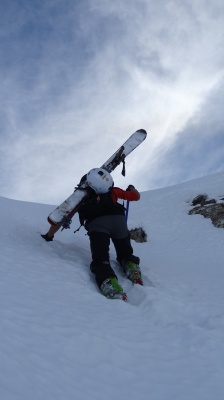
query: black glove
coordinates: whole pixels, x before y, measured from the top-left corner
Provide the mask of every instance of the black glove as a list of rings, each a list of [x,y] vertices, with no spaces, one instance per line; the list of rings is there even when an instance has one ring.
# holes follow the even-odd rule
[[[131,189],[135,189],[135,187],[134,186],[130,184],[127,188],[126,191],[130,191]]]

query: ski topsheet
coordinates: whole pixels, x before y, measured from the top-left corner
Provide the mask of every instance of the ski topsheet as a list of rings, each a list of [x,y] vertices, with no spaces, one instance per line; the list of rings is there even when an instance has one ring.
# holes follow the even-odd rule
[[[85,200],[89,196],[84,182],[75,189],[75,190],[65,201],[49,214],[48,221],[50,224],[55,226],[62,223],[65,218],[70,216],[70,214],[73,216],[80,206]],[[123,165],[123,169],[122,174],[125,175],[125,158],[137,147],[146,139],[147,133],[144,129],[140,129],[133,133],[121,147],[100,167],[106,169],[110,174],[122,161]]]

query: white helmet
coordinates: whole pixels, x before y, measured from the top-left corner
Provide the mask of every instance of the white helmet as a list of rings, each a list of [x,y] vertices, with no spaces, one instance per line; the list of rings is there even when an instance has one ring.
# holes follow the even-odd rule
[[[87,173],[87,175],[86,182],[88,186],[92,188],[95,192],[97,194],[107,193],[113,186],[113,180],[110,174],[105,169],[101,168],[95,168],[91,170]]]

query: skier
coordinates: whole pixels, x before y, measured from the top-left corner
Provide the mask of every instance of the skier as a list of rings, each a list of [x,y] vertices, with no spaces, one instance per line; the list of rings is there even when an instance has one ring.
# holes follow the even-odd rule
[[[110,243],[110,239],[112,239],[117,255],[117,260],[122,267],[128,279],[137,284],[143,285],[139,263],[140,259],[133,254],[133,249],[131,245],[130,237],[125,216],[125,209],[123,205],[117,202],[118,199],[133,201],[139,201],[140,195],[133,185],[129,185],[126,191],[116,187],[110,174],[102,168],[94,168],[87,173],[86,178],[86,183],[92,193],[88,201],[80,207],[79,212],[80,221],[84,224],[89,236],[92,259],[90,266],[91,271],[95,274],[96,281],[103,295],[111,299],[121,299],[126,300],[126,295],[118,282],[117,277],[110,264],[109,249]]]
[[[125,207],[116,200],[121,199],[131,201],[139,201],[140,195],[133,185],[129,185],[127,189],[123,190],[115,186],[111,175],[104,168],[94,168],[81,178],[80,185],[84,182],[89,194],[88,200],[78,209],[79,216],[81,223],[87,230],[90,241],[90,246],[92,257],[92,261],[90,265],[90,269],[95,275],[96,281],[103,295],[111,299],[121,299],[126,300],[126,295],[119,283],[116,275],[110,264],[109,247],[110,249],[110,238],[114,245],[117,256],[117,260],[123,269],[128,279],[134,284],[138,284],[143,285],[139,264],[140,260],[137,256],[133,255],[133,250],[125,216]],[[52,241],[56,232],[61,225],[55,226],[51,226],[49,230],[45,235],[40,235],[47,241]]]

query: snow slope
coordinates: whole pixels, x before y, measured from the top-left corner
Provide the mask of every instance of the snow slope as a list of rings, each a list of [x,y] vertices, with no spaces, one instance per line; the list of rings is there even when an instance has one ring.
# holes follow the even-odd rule
[[[211,197],[221,198],[224,194],[224,172],[175,186],[142,193],[141,201],[130,205],[129,218],[129,228],[143,226],[148,235],[148,242],[143,244],[132,242],[136,254],[140,257],[145,286],[133,286],[124,277],[115,261],[115,251],[111,246],[111,261],[128,296],[128,304],[118,300],[108,300],[101,295],[89,270],[90,256],[88,239],[83,229],[74,236],[73,232],[78,225],[78,219],[74,218],[72,229],[57,233],[53,242],[47,244],[39,235],[49,230],[46,218],[54,206],[15,201],[0,197],[1,243],[0,270],[0,400],[111,400],[115,399],[130,400],[223,400],[224,396],[224,289],[224,271],[223,254],[224,230],[215,228],[210,221],[198,215],[188,216],[191,200],[200,193],[206,193]]]

